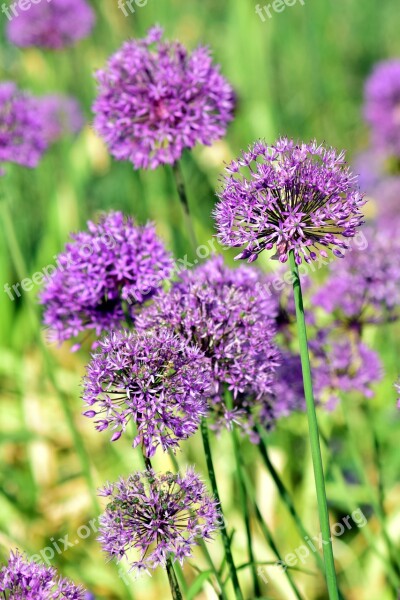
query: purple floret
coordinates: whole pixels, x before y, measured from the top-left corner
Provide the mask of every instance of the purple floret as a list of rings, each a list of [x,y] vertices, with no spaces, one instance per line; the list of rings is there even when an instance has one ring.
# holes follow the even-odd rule
[[[283,137],[272,146],[257,142],[226,168],[227,173],[223,180],[223,188],[219,195],[220,200],[214,212],[220,241],[224,245],[234,247],[246,246],[236,259],[246,259],[250,262],[255,261],[263,250],[275,250],[280,262],[286,262],[290,251],[294,251],[296,262],[316,260],[319,254],[325,258],[329,248],[339,257],[348,246],[345,240],[354,236],[363,221],[361,210],[364,200],[356,185],[357,180],[346,165],[344,154],[319,146],[316,142],[298,144]]]
[[[60,342],[77,336],[85,330],[93,330],[98,337],[105,330],[119,327],[127,319],[134,319],[137,307],[150,298],[163,280],[169,277],[173,266],[171,257],[158,237],[152,225],[139,226],[134,224],[133,220],[119,212],[111,212],[102,216],[99,223],[88,222],[88,231],[71,235],[72,241],[66,245],[65,251],[59,255],[55,271],[48,280],[39,300],[45,306],[44,323],[49,329],[51,338]]]
[[[10,600],[86,600],[85,592],[83,588],[77,586],[68,580],[60,577],[54,568],[33,562],[30,562],[17,551],[10,553],[7,565],[3,566],[0,571],[0,591],[3,597]]]
[[[184,475],[171,473],[159,474],[151,470],[136,473],[115,483],[110,483],[101,491],[101,495],[107,498],[109,502],[104,514],[100,518],[100,542],[106,554],[119,561],[125,557],[129,562],[131,569],[137,572],[148,572],[159,566],[165,567],[166,559],[171,556],[173,563],[177,560],[182,564],[184,560],[192,555],[193,548],[202,540],[210,540],[212,535],[218,528],[221,519],[217,503],[207,492],[205,485],[191,468]]]
[[[1,163],[11,162],[31,168],[36,167],[45,151],[47,144],[42,128],[42,120],[35,107],[35,101],[29,96],[23,93],[11,82],[2,82],[0,86],[0,175],[2,174]]]
[[[216,429],[238,422],[247,429],[253,424],[253,411],[259,410],[265,395],[271,391],[275,368],[280,360],[274,343],[276,307],[275,301],[266,294],[263,285],[263,276],[255,270],[246,268],[228,269],[220,258],[213,258],[194,270],[183,272],[168,292],[161,292],[154,298],[154,302],[143,310],[137,318],[137,327],[145,330],[155,326],[172,327],[174,331],[190,343],[196,343],[211,363],[213,386],[210,396],[211,419]],[[225,387],[233,394],[233,406],[227,406],[224,394]]]
[[[79,40],[88,36],[95,22],[95,14],[90,5],[84,0],[40,0],[40,2],[32,3],[28,11],[19,11],[18,15],[9,21],[7,29],[8,40],[19,47],[36,47],[50,49],[61,49],[73,45]]]
[[[234,97],[232,88],[219,72],[219,66],[213,65],[209,50],[201,46],[190,54],[179,42],[162,42],[163,31],[159,28],[152,28],[145,39],[127,41],[109,60],[106,68],[97,73],[98,95],[93,107],[95,115],[94,126],[98,133],[102,137],[117,160],[130,160],[136,169],[145,168],[153,169],[162,164],[172,164],[180,158],[184,149],[193,147],[198,143],[208,145],[224,136],[228,123],[233,119]]]
[[[400,156],[400,59],[395,59],[378,63],[366,83],[365,90],[365,99],[364,114],[367,121],[372,129],[373,140],[376,145],[394,156]]]
[[[209,363],[199,348],[186,342],[166,328],[142,333],[118,331],[99,342],[99,352],[93,355],[83,382],[83,398],[88,408],[84,416],[96,419],[96,428],[101,431],[108,428],[114,432],[110,441],[116,441],[122,434],[131,435],[132,431],[125,431],[131,421],[136,425],[136,434],[133,441],[134,448],[140,444],[144,453],[151,458],[160,444],[163,450],[174,449],[197,430],[202,417],[206,415],[211,376]]]

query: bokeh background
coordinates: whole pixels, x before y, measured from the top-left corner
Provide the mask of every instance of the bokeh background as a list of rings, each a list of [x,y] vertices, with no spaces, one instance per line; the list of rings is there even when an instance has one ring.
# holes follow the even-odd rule
[[[180,207],[169,169],[160,168],[155,172],[135,172],[129,163],[115,163],[91,128],[91,104],[96,93],[92,74],[127,38],[142,36],[153,23],[162,24],[168,37],[177,38],[191,48],[201,43],[210,45],[224,75],[232,82],[238,97],[237,115],[224,140],[185,156],[183,165],[198,237],[205,243],[213,233],[211,211],[215,202],[214,192],[224,163],[259,136],[271,141],[281,134],[307,140],[313,137],[348,151],[350,159],[368,145],[369,134],[362,117],[363,84],[376,61],[400,55],[399,14],[397,1],[305,0],[262,22],[255,12],[255,0],[148,0],[147,5],[125,18],[115,0],[92,0],[98,22],[90,37],[70,49],[57,52],[19,49],[4,41],[5,16],[1,13],[1,80],[12,80],[35,94],[62,92],[79,98],[88,123],[76,138],[65,138],[49,150],[36,170],[9,169],[6,188],[21,254],[2,229],[0,237],[0,558],[7,556],[9,548],[17,546],[32,556],[67,534],[74,545],[61,554],[55,550],[51,562],[67,576],[86,585],[97,598],[109,600],[168,598],[167,580],[163,571],[136,581],[120,577],[115,566],[105,563],[94,532],[80,540],[77,529],[97,516],[94,499],[83,476],[79,454],[86,456],[94,488],[140,467],[127,441],[110,446],[107,435],[99,435],[81,414],[80,381],[88,355],[87,347],[72,355],[68,346],[43,348],[44,335],[38,319],[37,287],[11,302],[3,287],[18,281],[18,264],[28,277],[54,262],[54,255],[61,250],[70,232],[84,228],[86,220],[111,207],[134,215],[139,222],[153,220],[161,237],[178,258],[189,254]],[[368,484],[356,477],[341,409],[329,414],[321,412],[322,429],[330,440],[331,452],[326,456],[328,492],[333,519],[339,520],[355,506],[362,507],[369,526],[351,530],[335,541],[335,553],[343,589],[350,600],[384,600],[393,598],[384,564],[371,549],[372,539],[380,552],[385,552],[381,525],[371,509],[370,494],[379,494],[385,510],[386,527],[395,542],[400,537],[400,426],[393,383],[400,373],[398,328],[392,326],[371,332],[369,342],[383,360],[386,374],[366,412],[361,398],[348,397],[348,408]],[[305,417],[296,415],[281,421],[269,437],[270,453],[310,531],[317,535],[319,530]],[[259,504],[284,556],[302,543],[252,444],[243,443],[243,454],[258,490]],[[217,442],[216,464],[229,526],[235,529],[234,547],[239,563],[244,556],[245,540],[232,475],[234,464],[230,437],[223,434]],[[314,600],[326,598],[321,577],[294,571],[305,597]],[[265,598],[290,600],[294,597],[283,575],[269,571],[273,575],[265,590]],[[178,457],[180,464],[195,464],[205,473],[200,440],[194,438]],[[256,530],[256,554],[259,562],[273,560],[273,554]],[[190,586],[205,563],[198,554],[184,569]],[[187,598],[216,598],[210,585],[201,590],[195,584]],[[379,198],[371,198],[367,211],[370,217],[379,209]],[[84,447],[77,446],[72,421],[84,439]],[[215,557],[222,555],[219,539],[209,549]],[[157,455],[156,467],[167,468],[168,461]],[[348,476],[343,479],[334,475],[338,464]],[[303,567],[317,571],[311,557]],[[244,586],[250,575],[242,571]]]

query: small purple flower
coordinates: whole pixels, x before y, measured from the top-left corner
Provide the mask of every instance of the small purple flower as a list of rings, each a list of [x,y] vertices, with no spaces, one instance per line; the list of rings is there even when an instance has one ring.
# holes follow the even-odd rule
[[[99,431],[109,428],[114,431],[111,441],[119,439],[131,421],[136,425],[137,431],[133,443],[134,448],[141,443],[144,453],[151,457],[159,444],[164,450],[175,449],[181,440],[186,439],[196,431],[202,417],[208,412],[206,403],[211,379],[210,366],[200,349],[187,343],[167,329],[141,333],[117,331],[99,342],[99,352],[93,355],[84,380],[83,399],[89,408],[84,414],[90,418],[96,418],[96,427]]]
[[[95,115],[94,126],[116,159],[131,161],[136,169],[143,168],[153,169],[162,164],[172,164],[180,158],[185,148],[192,148],[198,143],[208,145],[225,135],[228,122],[233,119],[234,96],[232,88],[219,72],[219,67],[213,65],[209,50],[203,46],[190,53],[178,42],[165,42],[161,41],[163,30],[157,27],[150,30],[145,39],[128,41],[109,60],[106,69],[98,72],[99,95],[93,107]]]
[[[23,93],[11,82],[2,82],[0,86],[0,175],[2,174],[1,163],[11,162],[31,168],[36,167],[40,160],[47,146],[46,140],[42,130],[40,117],[35,108],[34,99]]]
[[[21,47],[34,47],[53,49],[61,49],[73,45],[79,40],[88,36],[95,22],[95,15],[90,5],[84,0],[42,0],[31,5],[28,11],[24,12],[20,11],[17,17],[12,18],[8,23],[7,34],[10,42]]]
[[[171,556],[173,561],[177,560],[182,564],[184,560],[192,555],[192,551],[200,539],[210,540],[213,533],[219,528],[220,516],[217,502],[208,495],[205,485],[191,468],[183,475],[170,473],[158,474],[151,470],[136,473],[115,483],[108,484],[100,493],[110,500],[104,513],[100,518],[100,535],[99,540],[106,554],[119,561],[124,557],[128,559],[131,569],[139,572],[152,570],[159,566],[165,567],[166,559]]]
[[[366,83],[365,90],[365,99],[364,114],[367,121],[372,129],[373,140],[376,145],[395,156],[400,156],[400,59],[395,59],[378,63]]]
[[[194,270],[181,272],[179,281],[175,282],[168,292],[161,292],[154,298],[154,302],[138,314],[137,327],[145,330],[151,327],[163,326],[170,327],[188,342],[197,344],[211,363],[213,386],[210,396],[211,417],[215,428],[230,426],[234,420],[247,429],[252,419],[252,412],[258,409],[264,395],[270,392],[275,368],[278,363],[278,355],[274,342],[275,329],[274,322],[276,307],[275,301],[267,295],[263,287],[264,277],[255,270],[246,268],[230,269],[224,265],[221,257],[213,258]],[[225,401],[224,392],[225,387],[233,393],[233,407],[228,407]]]
[[[163,280],[169,277],[172,270],[172,259],[157,236],[152,225],[140,226],[135,225],[132,219],[124,217],[121,212],[110,212],[102,217],[99,223],[88,222],[88,231],[71,235],[73,241],[68,243],[64,252],[60,254],[57,260],[57,268],[47,282],[40,298],[41,303],[45,306],[44,323],[50,330],[50,337],[60,342],[78,336],[83,330],[93,330],[99,336],[103,331],[119,327],[128,318],[134,319],[137,306],[149,299]]]
[[[313,303],[335,317],[338,322],[359,332],[365,323],[379,323],[393,320],[399,318],[400,294],[400,243],[397,236],[390,235],[384,230],[377,231],[371,228],[365,230],[364,244],[358,248],[352,248],[342,261],[335,261],[332,265],[331,274],[327,280],[313,297]]]
[[[2,597],[13,600],[85,600],[85,591],[68,580],[63,578],[60,578],[54,568],[33,562],[30,562],[17,551],[10,553],[7,565],[3,566],[0,571],[0,592],[2,592]]]
[[[272,146],[267,146],[262,141],[257,142],[236,161],[232,161],[223,180],[223,189],[219,195],[220,200],[214,212],[220,241],[223,245],[235,247],[246,246],[236,259],[246,259],[250,262],[254,261],[263,250],[276,250],[276,258],[286,263],[290,251],[294,251],[296,262],[316,260],[318,254],[327,258],[327,249],[331,248],[339,257],[349,245],[343,239],[354,237],[357,227],[363,223],[361,208],[365,202],[356,185],[357,180],[346,165],[344,154],[319,146],[315,142],[298,144],[282,137]]]
[[[65,135],[78,134],[83,127],[84,123],[84,118],[78,102],[75,98],[59,95],[50,95],[35,99],[35,104],[40,116],[42,123],[43,133],[47,142],[51,144],[57,141]]]

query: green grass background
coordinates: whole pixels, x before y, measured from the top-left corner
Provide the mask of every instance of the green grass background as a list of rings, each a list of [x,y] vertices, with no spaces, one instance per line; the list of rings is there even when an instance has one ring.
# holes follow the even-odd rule
[[[85,221],[104,209],[120,209],[135,216],[139,222],[153,219],[161,236],[178,258],[188,253],[181,212],[169,170],[161,168],[155,172],[134,172],[130,164],[114,162],[90,127],[91,105],[96,92],[92,72],[104,65],[106,59],[125,39],[143,35],[152,23],[162,24],[168,37],[178,38],[191,48],[200,43],[209,44],[224,73],[234,85],[238,99],[237,113],[225,139],[210,148],[199,148],[184,158],[184,169],[198,237],[205,243],[214,232],[210,213],[215,202],[214,191],[224,163],[259,136],[271,141],[281,134],[307,139],[314,138],[348,150],[350,156],[368,145],[368,133],[361,114],[363,84],[375,61],[400,55],[399,10],[397,1],[306,0],[304,7],[299,3],[263,23],[256,14],[254,0],[152,0],[126,19],[114,0],[92,2],[98,16],[94,34],[73,48],[61,52],[21,51],[0,38],[1,80],[11,79],[36,94],[63,92],[79,97],[89,124],[77,139],[65,139],[50,150],[35,171],[11,168],[2,182],[5,199],[9,202],[27,277],[54,262],[53,255],[61,250],[70,232],[84,227]],[[18,546],[32,555],[67,533],[75,541],[77,528],[95,516],[69,427],[59,399],[61,389],[88,451],[96,486],[139,467],[136,455],[123,440],[111,447],[106,435],[97,434],[82,416],[79,387],[88,351],[70,355],[68,347],[50,348],[52,370],[59,392],[48,378],[37,335],[42,335],[34,313],[37,288],[12,302],[2,288],[18,281],[14,251],[10,252],[5,229],[0,236],[0,555],[6,556],[8,548]],[[350,420],[362,453],[363,469],[375,492],[382,484],[388,531],[396,543],[400,535],[399,426],[392,385],[400,370],[398,332],[394,328],[371,333],[371,342],[384,359],[385,377],[370,405],[373,419],[362,410],[362,398],[349,398]],[[168,597],[166,578],[162,572],[126,586],[113,567],[105,563],[94,534],[53,559],[62,572],[92,589],[98,598],[110,600],[133,597],[138,600]],[[270,438],[271,454],[311,532],[319,533],[304,416],[295,416],[282,422]],[[346,598],[358,600],[386,600],[394,597],[387,584],[385,565],[377,558],[361,531],[353,530],[335,542],[335,550]],[[244,457],[257,485],[260,504],[284,555],[302,543],[261,465],[255,448],[243,442]],[[333,477],[332,452],[327,458],[328,488],[333,518],[348,514],[350,501],[365,508],[377,548],[385,554],[380,524],[371,511],[368,488],[360,482],[341,487]],[[217,467],[229,525],[237,530],[234,541],[238,562],[244,557],[245,541],[232,477],[234,466],[229,435],[218,440]],[[325,432],[332,437],[334,459],[351,471],[352,465],[342,411],[321,416]],[[326,598],[322,578],[299,573],[295,574],[306,599],[319,600]],[[265,588],[265,598],[294,598],[283,577],[270,571],[273,580]],[[179,457],[180,462],[204,468],[200,442],[196,436]],[[271,561],[271,553],[256,530],[256,554],[259,561]],[[377,459],[371,424],[378,434],[381,465]],[[207,584],[197,598],[215,598]],[[192,583],[197,572],[189,564],[184,571]],[[210,549],[217,558],[221,554],[219,540]],[[157,467],[166,469],[168,461],[158,455]],[[196,556],[192,563],[203,567],[202,557]],[[250,581],[248,573],[242,572],[245,587]],[[312,558],[304,567],[315,570]],[[0,16],[3,31],[6,17]]]

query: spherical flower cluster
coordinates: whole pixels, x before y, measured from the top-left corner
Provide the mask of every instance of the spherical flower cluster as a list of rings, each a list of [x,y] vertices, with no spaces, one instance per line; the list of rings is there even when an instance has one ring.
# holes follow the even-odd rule
[[[162,164],[172,164],[180,158],[184,149],[193,147],[198,143],[208,145],[225,135],[228,122],[233,118],[234,96],[231,86],[221,75],[218,66],[214,66],[208,49],[201,47],[190,53],[178,42],[165,42],[161,40],[163,32],[161,28],[152,28],[145,39],[128,41],[109,59],[107,68],[97,73],[99,93],[93,108],[95,115],[94,125],[99,134],[105,141],[116,160],[130,160],[136,168],[155,168]]]
[[[21,47],[27,47],[34,46],[49,49],[61,49],[72,45],[89,34],[95,22],[95,15],[90,5],[84,0],[42,0],[31,4],[29,11],[19,13],[17,18],[13,18],[8,22],[7,33],[10,42]]]
[[[136,307],[149,298],[164,279],[168,278],[172,269],[172,261],[163,244],[156,234],[153,225],[136,226],[131,218],[126,218],[119,212],[110,212],[102,217],[99,223],[88,222],[88,231],[71,235],[73,241],[68,243],[64,252],[59,255],[56,270],[48,280],[41,295],[41,303],[45,305],[44,324],[49,327],[51,338],[60,341],[75,337],[84,330],[94,330],[98,336],[103,330],[119,327],[126,317],[134,318]]]
[[[37,166],[47,146],[46,140],[42,130],[42,122],[40,116],[36,111],[33,99],[17,89],[13,82],[2,82],[0,86],[0,175],[2,174],[1,163],[10,162],[32,168]]]
[[[97,429],[101,431],[108,428],[114,431],[111,441],[116,441],[125,432],[129,422],[133,421],[138,429],[133,442],[134,447],[140,444],[148,457],[152,456],[159,444],[165,450],[177,448],[180,440],[186,439],[196,431],[202,418],[207,412],[207,396],[209,391],[211,376],[209,364],[197,347],[190,345],[167,329],[139,333],[123,331],[114,332],[100,342],[99,352],[93,355],[84,380],[83,398],[89,408],[84,414],[90,418],[96,418]]]
[[[331,248],[338,257],[348,246],[344,239],[354,237],[357,227],[363,222],[361,210],[364,200],[356,186],[356,179],[346,165],[343,152],[339,154],[333,149],[326,149],[315,142],[298,144],[282,137],[271,147],[260,141],[256,143],[236,161],[232,161],[223,180],[223,188],[219,195],[220,200],[214,212],[220,241],[225,245],[234,247],[247,246],[236,258],[254,261],[263,250],[276,250],[276,256],[282,262],[286,262],[290,251],[294,252],[296,262],[316,260],[318,254],[327,257],[327,249]]]
[[[137,327],[145,330],[155,326],[168,326],[190,343],[197,343],[211,364],[213,387],[211,394],[211,417],[215,427],[228,426],[235,420],[248,425],[252,411],[262,403],[262,399],[271,389],[275,368],[278,363],[278,354],[273,341],[275,331],[274,320],[276,307],[275,302],[264,293],[262,276],[252,269],[230,269],[224,266],[221,257],[213,258],[191,271],[184,271],[168,292],[161,292],[154,298],[154,302],[142,311],[137,320]],[[224,398],[224,387],[233,393],[233,407],[228,407]]]
[[[316,340],[310,342],[312,358],[314,388],[315,394],[319,401],[325,401],[328,408],[334,408],[339,399],[339,393],[357,392],[366,398],[371,398],[374,394],[372,386],[382,379],[382,367],[377,354],[361,342],[345,338],[339,341],[335,340],[330,340],[326,332],[321,332]]]
[[[217,502],[208,495],[204,484],[191,468],[183,475],[170,473],[158,474],[151,470],[136,473],[115,483],[109,484],[100,493],[110,500],[104,514],[100,518],[100,542],[105,552],[112,558],[119,560],[126,557],[129,561],[132,570],[144,571],[165,565],[167,559],[170,555],[173,561],[177,560],[182,564],[185,558],[190,557],[199,539],[209,540],[213,532],[218,529],[220,518]]]
[[[33,562],[29,562],[18,552],[11,552],[9,558],[7,565],[3,566],[0,571],[0,587],[1,597],[10,600],[85,600],[85,592],[82,588],[75,585],[67,579],[60,578],[54,568]]]
[[[378,232],[372,229],[366,229],[360,246],[352,248],[343,261],[335,261],[332,265],[330,276],[313,297],[313,303],[321,307],[328,313],[335,316],[338,321],[359,332],[365,323],[377,323],[400,318],[400,243],[397,237],[388,235],[384,230]]]
[[[396,156],[400,156],[400,60],[396,59],[378,63],[375,67],[373,73],[367,81],[365,89],[365,101],[364,114],[367,121],[371,126],[374,143],[388,152]]]
[[[77,134],[82,128],[84,124],[84,118],[79,104],[75,98],[59,95],[50,95],[35,99],[35,104],[41,120],[43,134],[47,142],[51,144],[59,140],[62,136],[70,134]]]

